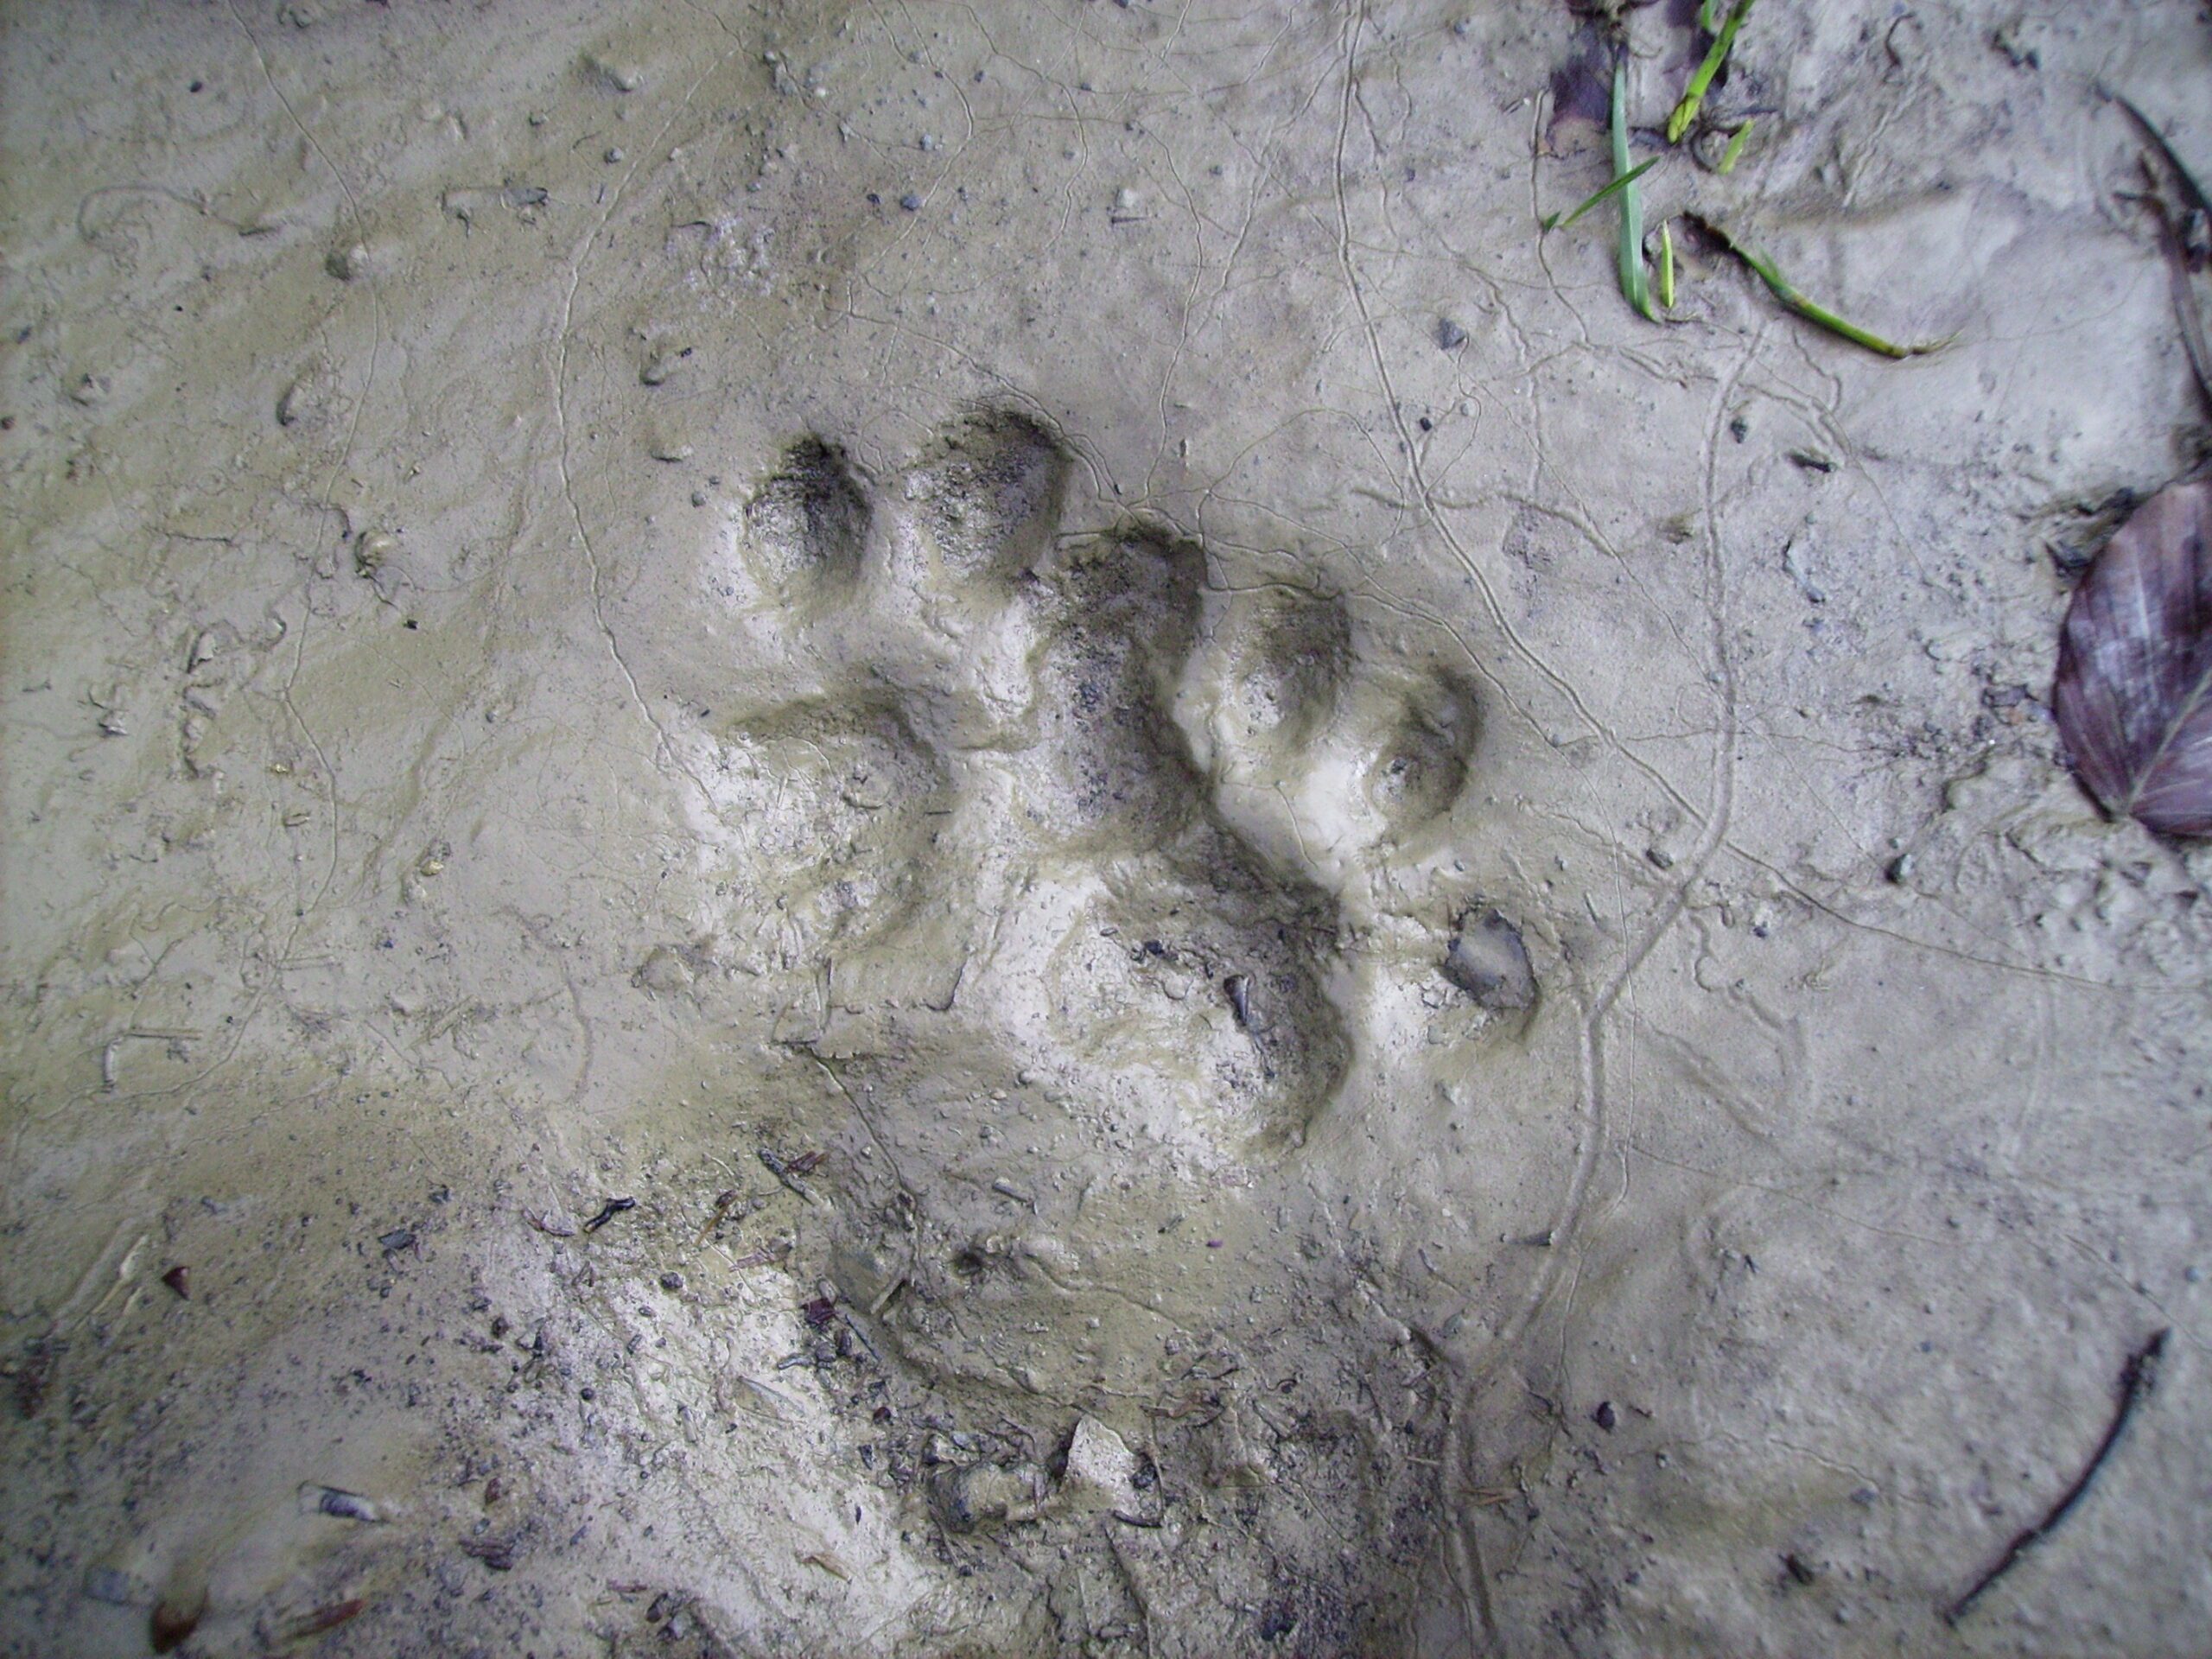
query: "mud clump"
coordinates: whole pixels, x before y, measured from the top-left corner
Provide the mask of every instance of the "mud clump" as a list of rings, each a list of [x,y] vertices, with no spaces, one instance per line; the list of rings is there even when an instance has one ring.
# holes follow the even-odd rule
[[[1500,1013],[1521,1013],[1533,1007],[1539,994],[1533,969],[1519,930],[1495,907],[1463,913],[1443,963],[1444,975],[1479,1006]]]

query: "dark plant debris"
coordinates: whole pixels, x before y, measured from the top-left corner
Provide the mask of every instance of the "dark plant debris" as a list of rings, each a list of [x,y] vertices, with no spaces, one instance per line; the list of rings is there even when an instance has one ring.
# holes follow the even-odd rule
[[[2155,832],[2183,836],[2212,836],[2212,479],[2171,485],[2134,512],[2099,556],[2072,598],[2063,628],[2051,704],[2069,755],[2083,787],[2113,817],[2133,816]]]
[[[599,1211],[582,1224],[586,1232],[594,1232],[604,1226],[617,1215],[633,1210],[637,1207],[637,1200],[632,1197],[619,1197],[607,1199]]]
[[[2112,1419],[2100,1443],[2076,1478],[2039,1522],[2018,1533],[1998,1560],[1943,1613],[1946,1623],[1955,1625],[1980,1598],[2016,1564],[2024,1554],[2055,1529],[2085,1495],[2099,1471],[2117,1446],[2130,1419],[2155,1387],[2158,1364],[2170,1330],[2161,1328],[2126,1358],[2119,1379],[2119,1395]]]

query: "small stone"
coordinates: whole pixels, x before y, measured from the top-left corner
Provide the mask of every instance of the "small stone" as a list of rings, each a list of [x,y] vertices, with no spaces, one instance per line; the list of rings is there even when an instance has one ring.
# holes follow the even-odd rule
[[[312,375],[303,374],[289,384],[279,397],[276,410],[276,416],[280,426],[289,427],[319,410],[321,399]]]
[[[131,1580],[125,1573],[111,1567],[88,1568],[83,1578],[83,1592],[90,1599],[111,1605],[128,1605],[137,1599]]]
[[[597,79],[608,88],[622,93],[629,93],[639,90],[645,82],[641,69],[632,63],[609,60],[594,54],[585,55],[582,67],[588,76]]]
[[[1602,1430],[1609,1433],[1614,1431],[1618,1423],[1618,1415],[1612,1402],[1608,1400],[1600,1402],[1591,1414],[1591,1421]]]
[[[301,1485],[296,1495],[296,1505],[299,1514],[322,1516],[369,1524],[380,1523],[388,1518],[383,1510],[371,1499],[359,1494],[310,1482]]]
[[[609,146],[604,153],[604,161],[609,164],[619,163],[624,160],[624,153],[619,146]]]
[[[680,1272],[671,1270],[659,1275],[659,1282],[662,1288],[671,1292],[681,1292],[684,1287],[684,1281]]]
[[[1141,1503],[1135,1483],[1141,1462],[1116,1431],[1088,1415],[1077,1421],[1070,1442],[1060,1495],[1065,1501],[1078,1508],[1135,1512]]]
[[[918,212],[922,205],[922,199],[918,194],[911,191],[901,195],[899,200],[899,207],[904,210],[910,213]]]
[[[327,274],[341,282],[352,282],[368,273],[371,261],[370,250],[364,245],[357,243],[340,249],[334,249],[327,254],[324,263]]]
[[[637,987],[660,995],[675,995],[691,988],[696,976],[677,949],[663,944],[652,948],[632,979]]]
[[[1439,319],[1436,329],[1436,338],[1440,348],[1447,352],[1455,350],[1465,344],[1469,337],[1465,328],[1449,316]]]
[[[1888,862],[1885,869],[1885,879],[1893,885],[1902,885],[1909,880],[1914,871],[1915,861],[1911,853],[1903,852]]]
[[[1008,1465],[981,1463],[963,1468],[949,1468],[931,1478],[931,1496],[940,1518],[949,1531],[968,1534],[986,1527],[1031,1520],[1037,1516],[1045,1485],[1043,1472],[1035,1465],[1022,1461]]]
[[[1529,958],[1519,931],[1494,907],[1479,912],[1471,910],[1462,915],[1443,964],[1444,975],[1479,1005],[1496,1011],[1517,1012],[1534,1007],[1538,991]]]

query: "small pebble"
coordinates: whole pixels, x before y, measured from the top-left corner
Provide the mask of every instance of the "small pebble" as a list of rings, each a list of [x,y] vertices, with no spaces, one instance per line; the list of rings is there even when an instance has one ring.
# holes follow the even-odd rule
[[[644,76],[640,68],[631,62],[610,60],[594,54],[588,54],[583,60],[583,67],[588,74],[594,74],[614,90],[626,93],[635,92],[644,86]]]
[[[132,1584],[126,1574],[116,1569],[104,1567],[87,1569],[83,1582],[85,1594],[90,1599],[113,1605],[128,1605],[134,1599]]]
[[[911,191],[901,195],[899,204],[903,210],[911,213],[918,212],[922,205],[922,198],[917,194]]]
[[[604,158],[608,164],[614,164],[622,162],[624,158],[624,153],[620,147],[610,146],[605,152]]]
[[[1446,351],[1455,350],[1465,343],[1468,336],[1465,329],[1452,318],[1446,317],[1439,320],[1436,330],[1436,338],[1440,348]]]

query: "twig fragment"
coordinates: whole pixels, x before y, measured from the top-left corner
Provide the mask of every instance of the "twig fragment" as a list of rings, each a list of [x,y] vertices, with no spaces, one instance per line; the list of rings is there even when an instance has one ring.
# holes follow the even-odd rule
[[[607,1224],[614,1216],[636,1209],[637,1202],[633,1197],[618,1197],[607,1199],[599,1211],[583,1224],[583,1231],[595,1232]]]
[[[2151,144],[2158,160],[2144,156],[2143,168],[2149,185],[2149,195],[2136,199],[2149,208],[2158,221],[2161,243],[2168,267],[2171,296],[2185,352],[2203,401],[2212,409],[2212,349],[2192,278],[2205,262],[2202,239],[2212,207],[2204,189],[2155,124],[2126,96],[2100,87],[2099,92],[2118,104]]]
[[[2152,1334],[2125,1363],[2119,1379],[2119,1399],[2105,1435],[2075,1479],[2039,1522],[2018,1533],[1998,1560],[1960,1597],[1943,1611],[1946,1623],[1955,1626],[1977,1600],[2016,1564],[2024,1553],[2054,1531],[2085,1495],[2097,1473],[2116,1447],[2131,1417],[2155,1386],[2158,1363],[2171,1330],[2162,1329]]]

